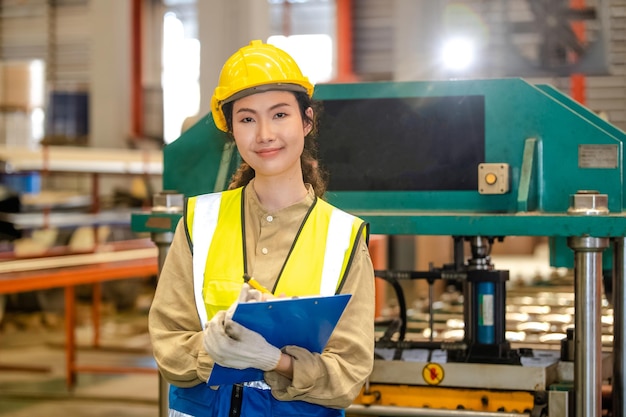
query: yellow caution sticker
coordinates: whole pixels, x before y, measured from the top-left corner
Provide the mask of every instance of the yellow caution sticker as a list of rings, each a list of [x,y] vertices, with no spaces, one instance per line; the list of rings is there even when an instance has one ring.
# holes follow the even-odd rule
[[[443,381],[444,377],[444,371],[442,366],[436,363],[428,363],[423,369],[422,374],[424,381],[429,385],[439,385]]]

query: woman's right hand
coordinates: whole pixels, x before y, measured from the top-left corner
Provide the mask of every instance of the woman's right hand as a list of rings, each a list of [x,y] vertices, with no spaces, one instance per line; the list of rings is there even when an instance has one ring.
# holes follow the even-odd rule
[[[228,315],[226,311],[220,311],[208,322],[204,331],[203,344],[205,349],[215,362],[223,366],[237,369],[256,368],[265,371],[275,370],[283,356],[281,351],[267,342],[261,335],[233,321]]]

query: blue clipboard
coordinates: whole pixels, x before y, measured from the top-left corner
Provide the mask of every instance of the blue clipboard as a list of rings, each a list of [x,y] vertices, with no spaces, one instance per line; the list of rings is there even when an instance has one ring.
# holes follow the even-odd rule
[[[298,298],[280,298],[266,301],[245,303],[238,304],[233,316],[233,320],[248,328],[257,332],[264,336],[269,343],[279,348],[289,345],[293,345],[305,348],[312,352],[321,353],[327,343],[351,296],[349,293],[330,296],[310,296]],[[226,385],[252,381],[263,380],[263,370],[252,368],[241,370],[225,367],[215,364],[208,381],[208,385]]]

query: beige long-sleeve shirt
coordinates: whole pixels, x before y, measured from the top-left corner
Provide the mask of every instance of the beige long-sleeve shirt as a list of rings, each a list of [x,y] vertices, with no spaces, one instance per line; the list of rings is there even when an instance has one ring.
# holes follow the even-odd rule
[[[265,380],[271,386],[274,397],[280,400],[300,400],[335,408],[344,408],[351,404],[372,369],[374,344],[374,272],[366,242],[361,240],[341,292],[353,295],[322,354],[313,353],[291,345],[285,349],[294,359],[293,379],[289,380],[275,372],[265,372]],[[161,374],[171,384],[182,387],[190,387],[207,381],[213,366],[213,361],[203,348],[203,334],[194,299],[191,249],[181,220],[178,225],[169,251],[161,271],[155,295],[149,314],[149,327],[154,355]],[[304,200],[286,208],[270,213],[263,209],[252,187],[245,188],[245,213],[248,272],[267,288],[273,288],[299,227],[314,198],[312,189]]]

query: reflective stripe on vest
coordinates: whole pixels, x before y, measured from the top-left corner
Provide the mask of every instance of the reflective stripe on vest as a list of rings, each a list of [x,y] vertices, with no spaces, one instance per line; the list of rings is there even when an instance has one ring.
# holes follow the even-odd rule
[[[337,280],[340,279],[343,263],[345,251],[349,249],[351,242],[351,235],[354,216],[334,208],[328,226],[327,240],[322,275],[320,290],[320,295],[331,295],[335,294],[337,287]]]
[[[192,234],[193,238],[193,264],[194,292],[196,305],[203,330],[208,320],[206,308],[202,292],[203,288],[204,274],[208,252],[214,234],[218,219],[222,193],[216,193],[199,196],[196,200],[194,214]]]
[[[193,249],[193,267],[195,300],[197,309],[203,328],[209,319],[204,299],[203,289],[204,285],[204,276],[207,262],[207,258],[220,215],[220,209],[223,193],[215,193],[195,197],[195,207],[191,230]],[[353,242],[353,229],[355,217],[338,209],[333,207],[327,227],[327,235],[319,294],[324,295],[332,295],[336,293],[337,287],[342,276],[346,251],[350,249]],[[320,200],[317,204],[328,204]],[[228,192],[242,192],[240,190]],[[314,210],[319,209],[316,205]]]

